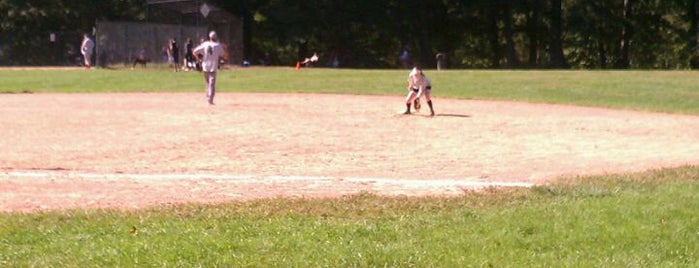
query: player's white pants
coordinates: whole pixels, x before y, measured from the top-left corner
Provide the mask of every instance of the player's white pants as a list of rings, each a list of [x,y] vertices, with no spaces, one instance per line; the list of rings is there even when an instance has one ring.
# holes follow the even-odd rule
[[[206,82],[206,92],[209,103],[213,103],[215,93],[216,73],[217,72],[204,72],[204,74]]]
[[[417,96],[418,92],[419,91],[411,90],[410,90],[407,95],[406,98],[406,102],[407,104],[411,104]],[[431,101],[431,90],[429,89],[427,89],[423,91],[422,95],[426,101]]]
[[[85,53],[84,56],[84,63],[86,67],[88,67],[92,66],[91,63],[91,61],[92,53]]]

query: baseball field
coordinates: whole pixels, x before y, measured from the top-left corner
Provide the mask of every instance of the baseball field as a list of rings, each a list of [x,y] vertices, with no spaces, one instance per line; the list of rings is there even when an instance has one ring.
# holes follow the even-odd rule
[[[699,138],[699,74],[689,71],[517,71],[425,70],[433,85],[435,117],[424,111],[402,116],[407,71],[273,68],[232,68],[218,73],[216,105],[206,104],[202,74],[194,72],[174,73],[165,68],[137,69],[59,69],[0,68],[0,208],[0,266],[276,266],[412,266],[425,267],[618,266],[691,267],[699,264]]]

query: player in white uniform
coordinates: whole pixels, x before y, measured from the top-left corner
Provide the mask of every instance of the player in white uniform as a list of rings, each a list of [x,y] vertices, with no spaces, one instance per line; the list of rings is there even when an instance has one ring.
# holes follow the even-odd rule
[[[406,98],[406,110],[404,114],[411,114],[411,104],[417,99],[424,96],[430,109],[431,117],[435,115],[431,99],[431,83],[429,79],[423,74],[422,69],[418,67],[414,67],[410,73],[408,77],[408,94]]]
[[[85,33],[83,37],[83,40],[81,46],[81,52],[84,57],[84,65],[88,70],[91,66],[91,59],[95,44],[93,40],[89,37],[89,34]]]
[[[219,61],[225,53],[223,46],[219,43],[215,32],[211,31],[209,34],[209,41],[206,41],[193,49],[193,53],[196,59],[199,60],[200,55],[203,56],[202,63],[202,69],[206,82],[206,94],[209,105],[214,105],[213,99],[214,101],[216,77],[219,64]]]

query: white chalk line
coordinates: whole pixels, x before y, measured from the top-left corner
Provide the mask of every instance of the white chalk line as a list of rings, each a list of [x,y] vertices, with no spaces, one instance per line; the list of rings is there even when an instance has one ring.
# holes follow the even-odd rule
[[[315,176],[268,176],[246,175],[216,174],[138,174],[116,173],[87,173],[65,172],[10,171],[0,173],[0,177],[7,178],[48,179],[51,178],[70,178],[88,180],[208,180],[212,180],[238,183],[261,184],[276,184],[306,182],[313,183],[327,183],[329,184],[339,182],[359,184],[368,184],[403,187],[408,188],[476,188],[499,187],[533,187],[534,183],[523,182],[487,181],[479,180],[475,178],[455,179],[406,179],[384,178],[337,177]]]

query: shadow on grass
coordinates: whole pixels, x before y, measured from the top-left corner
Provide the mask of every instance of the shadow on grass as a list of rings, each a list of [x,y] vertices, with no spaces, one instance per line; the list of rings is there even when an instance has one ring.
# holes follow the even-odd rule
[[[28,90],[24,90],[22,91],[4,91],[0,92],[0,94],[33,94],[33,92]]]

